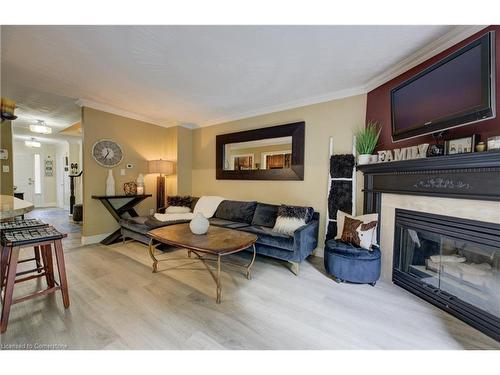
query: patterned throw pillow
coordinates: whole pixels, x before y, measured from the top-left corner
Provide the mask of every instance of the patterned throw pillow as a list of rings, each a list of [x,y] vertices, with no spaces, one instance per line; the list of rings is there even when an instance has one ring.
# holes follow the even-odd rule
[[[167,205],[170,206],[188,207],[191,208],[192,198],[193,197],[187,196],[168,196],[167,199]]]
[[[372,241],[377,225],[377,221],[373,221],[365,224],[360,220],[348,217],[345,217],[344,222],[343,229],[341,237],[341,241],[355,245],[355,246],[370,250],[372,249]]]
[[[292,236],[295,230],[311,221],[314,211],[313,207],[307,207],[289,206],[281,205],[278,210],[278,215],[273,230],[278,233],[286,234]]]
[[[335,237],[336,240],[340,240],[343,232],[344,225],[344,221],[346,217],[362,221],[364,225],[373,221],[378,222],[378,213],[372,214],[368,214],[357,216],[353,216],[346,213],[342,211],[338,210],[336,217],[337,234]],[[377,232],[375,229],[372,241],[372,245],[377,246],[378,242],[377,237]]]

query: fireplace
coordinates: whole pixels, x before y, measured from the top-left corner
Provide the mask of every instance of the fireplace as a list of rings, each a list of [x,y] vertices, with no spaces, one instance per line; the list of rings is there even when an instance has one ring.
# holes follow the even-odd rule
[[[483,152],[406,161],[375,164],[357,167],[364,173],[364,213],[379,212],[380,231],[379,236],[382,255],[382,277],[411,292],[500,341],[500,189],[500,152]]]
[[[447,311],[494,338],[500,341],[500,225],[496,224],[405,210],[396,209],[393,267],[393,282]]]

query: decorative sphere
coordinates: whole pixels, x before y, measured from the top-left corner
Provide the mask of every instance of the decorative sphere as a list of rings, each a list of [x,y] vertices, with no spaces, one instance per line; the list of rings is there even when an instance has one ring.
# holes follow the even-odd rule
[[[209,220],[204,217],[202,213],[197,213],[197,214],[190,222],[189,226],[192,233],[200,235],[202,234],[206,234],[208,230],[209,226]]]

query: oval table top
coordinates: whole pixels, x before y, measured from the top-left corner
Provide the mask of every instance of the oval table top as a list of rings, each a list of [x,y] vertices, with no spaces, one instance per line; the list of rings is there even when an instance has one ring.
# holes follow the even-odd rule
[[[151,237],[165,244],[176,246],[208,253],[221,255],[234,253],[245,249],[253,245],[258,237],[254,234],[231,229],[218,227],[210,225],[207,233],[203,235],[197,235],[192,233],[188,224],[177,224],[175,225],[170,225],[152,230],[148,232]]]
[[[0,195],[0,220],[4,220],[13,218],[24,214],[32,211],[34,207],[33,203],[10,196],[6,195]]]

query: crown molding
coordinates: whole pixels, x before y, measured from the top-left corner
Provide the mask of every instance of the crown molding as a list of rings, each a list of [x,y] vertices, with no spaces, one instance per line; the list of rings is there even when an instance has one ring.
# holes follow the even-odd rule
[[[258,109],[216,118],[200,123],[200,127],[205,127],[228,122],[249,118],[292,109],[310,105],[319,104],[333,100],[345,98],[366,93],[366,89],[363,85],[358,87],[337,91],[322,95],[292,101],[270,106],[264,107]]]
[[[447,33],[401,61],[381,74],[370,79],[366,84],[366,92],[369,92],[402,74],[414,67],[422,63],[471,36],[487,27],[489,25],[462,25],[457,26]]]
[[[340,90],[317,96],[286,102],[249,111],[242,112],[216,118],[201,122],[197,124],[191,123],[183,123],[173,120],[167,120],[163,121],[123,110],[104,104],[85,99],[78,99],[76,104],[82,107],[88,107],[118,115],[138,120],[165,127],[180,126],[190,129],[194,129],[268,114],[300,107],[327,102],[329,101],[367,93],[425,61],[453,46],[487,27],[489,25],[460,25],[455,27],[447,33],[399,62],[379,75],[373,77],[369,81],[362,85],[352,88]]]
[[[180,123],[179,126],[182,127],[183,127],[191,130],[196,129],[201,127],[197,124],[193,123]]]
[[[146,116],[131,112],[121,109],[105,104],[86,99],[79,98],[75,103],[80,107],[86,107],[106,112],[120,116],[145,122],[159,126],[164,127],[172,127],[178,125],[177,121],[171,120],[160,120],[151,118]]]
[[[272,113],[299,107],[316,104],[333,100],[340,99],[356,95],[365,94],[427,60],[462,41],[487,27],[487,25],[463,25],[455,27],[447,33],[398,63],[381,74],[372,78],[363,85],[353,88],[333,92],[323,95],[298,100],[261,108],[256,110],[249,111],[213,119],[200,123],[200,127],[204,127]]]

